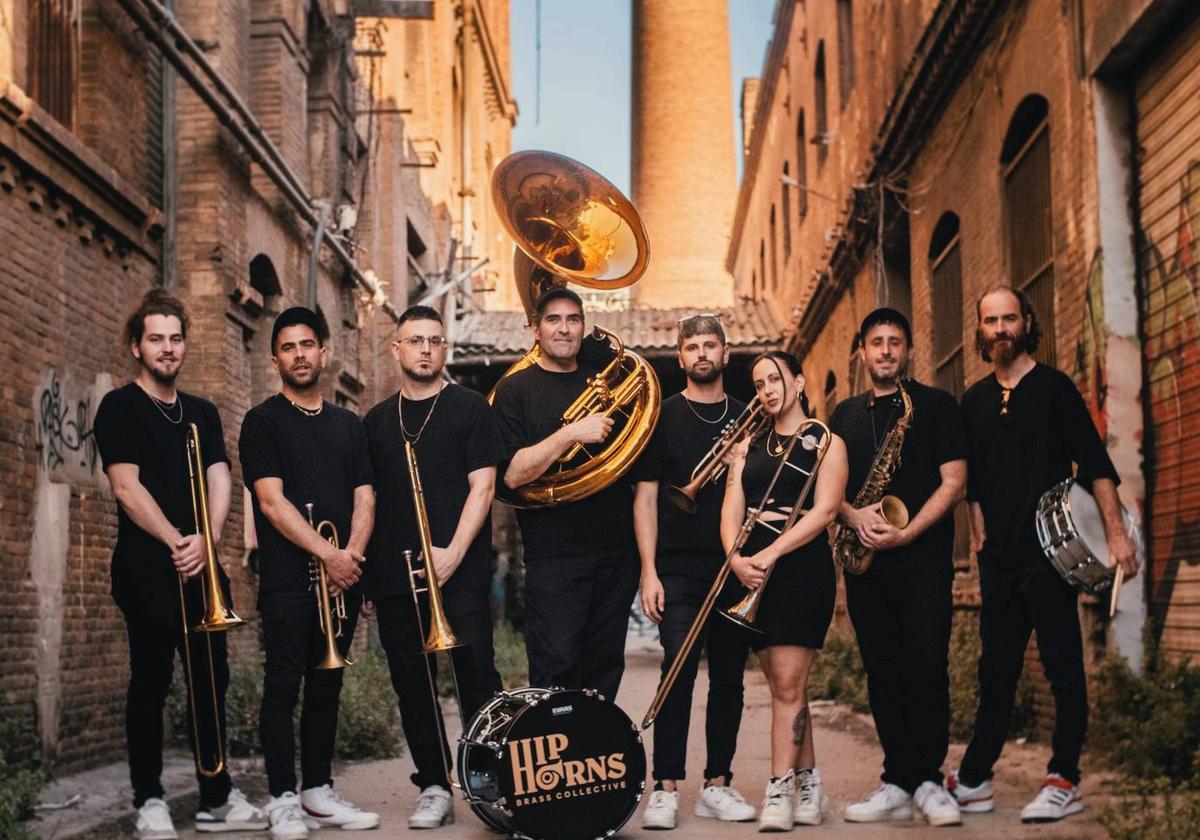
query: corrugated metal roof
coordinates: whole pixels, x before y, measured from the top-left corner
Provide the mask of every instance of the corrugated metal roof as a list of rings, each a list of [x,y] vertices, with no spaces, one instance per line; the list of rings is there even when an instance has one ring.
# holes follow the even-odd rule
[[[602,326],[617,334],[628,347],[645,355],[661,355],[675,352],[677,323],[682,318],[703,311],[719,315],[729,344],[735,351],[781,346],[782,330],[777,326],[766,304],[759,302],[714,310],[634,308],[622,311],[588,313],[588,323]],[[455,328],[453,365],[498,362],[518,357],[528,350],[532,343],[524,312],[514,311],[474,311],[466,313]]]

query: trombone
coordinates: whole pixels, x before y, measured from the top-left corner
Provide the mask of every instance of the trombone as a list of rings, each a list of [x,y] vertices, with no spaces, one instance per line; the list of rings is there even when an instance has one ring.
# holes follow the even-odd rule
[[[809,427],[816,425],[825,433],[820,443],[804,443],[805,448],[817,447],[818,453],[817,460],[811,472],[802,470],[808,476],[800,495],[781,533],[794,524],[801,504],[808,494],[828,446],[830,438],[828,426],[812,417],[803,421],[797,430],[789,438],[781,459],[757,507],[748,507],[743,522],[719,572],[667,672],[662,678],[655,695],[641,723],[643,731],[652,725],[669,695],[690,652],[706,623],[731,571],[731,561],[745,545],[755,526],[758,525],[785,465],[800,470],[789,462],[791,452]],[[750,607],[750,623],[754,620],[758,607],[757,595],[765,589],[766,577],[763,584],[735,607],[720,614],[743,625],[742,614]],[[738,619],[730,614],[739,610]],[[773,526],[761,523],[774,530]]]
[[[226,603],[220,584],[219,567],[211,525],[207,493],[207,485],[201,451],[198,425],[189,422],[187,430],[186,449],[190,491],[196,533],[201,536],[204,544],[205,563],[202,572],[201,590],[204,611],[200,622],[189,628],[184,588],[185,576],[178,575],[181,623],[184,639],[184,655],[189,708],[191,713],[195,760],[197,771],[201,776],[211,778],[221,774],[225,766],[224,733],[220,718],[212,646],[211,633],[229,630],[244,623]],[[207,647],[216,747],[215,763],[208,768],[204,765],[200,747],[199,726],[196,710],[191,649],[190,631],[204,633]]]
[[[702,488],[717,481],[726,469],[725,459],[735,446],[744,439],[752,439],[765,431],[770,418],[766,414],[756,396],[735,420],[722,433],[718,439],[699,461],[693,470],[687,484],[680,486],[669,486],[666,497],[680,510],[687,513],[695,513],[697,496]]]
[[[425,574],[425,586],[418,586],[418,574],[411,549],[403,551],[407,567],[428,684],[439,727],[439,743],[447,781],[453,786],[457,786],[451,771],[451,762],[445,737],[445,723],[438,697],[430,656],[442,651],[449,651],[462,646],[453,631],[445,614],[440,588],[432,560],[432,540],[427,509],[415,451],[411,443],[405,439],[404,446],[420,543],[421,560]],[[456,671],[451,656],[449,666],[461,722],[466,725]],[[418,596],[422,591],[428,594],[430,613],[430,626],[427,635]]]
[[[319,625],[325,639],[325,654],[316,668],[320,670],[340,669],[354,663],[341,654],[335,640],[343,636],[342,624],[347,618],[345,595],[341,592],[335,596],[330,596],[324,564],[313,554],[310,560],[310,580],[317,600]],[[339,537],[336,526],[328,519],[314,525],[313,502],[305,503],[309,523],[321,538],[326,540],[336,548],[340,548]]]

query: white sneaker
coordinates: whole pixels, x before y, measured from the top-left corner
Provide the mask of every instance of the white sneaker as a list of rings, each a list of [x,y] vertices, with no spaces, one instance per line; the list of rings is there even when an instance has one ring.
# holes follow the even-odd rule
[[[319,787],[306,789],[301,792],[301,802],[307,818],[323,827],[336,827],[346,830],[361,830],[378,828],[380,821],[378,814],[361,810],[332,789],[331,785],[327,784]]]
[[[1052,822],[1082,811],[1084,807],[1079,788],[1058,774],[1051,774],[1046,777],[1038,794],[1031,802],[1022,809],[1021,816],[1022,822]]]
[[[955,799],[962,813],[982,813],[994,811],[994,792],[990,780],[986,780],[977,786],[968,786],[959,781],[957,769],[947,775],[945,781],[945,788]]]
[[[174,828],[172,819],[167,805],[162,799],[154,797],[146,800],[137,812],[136,831],[138,840],[177,840],[178,836]]]
[[[912,797],[897,785],[886,783],[868,795],[861,801],[847,806],[844,812],[845,820],[851,822],[877,822],[889,820],[912,820]]]
[[[790,771],[784,776],[768,782],[758,820],[758,832],[790,831],[794,826],[793,815],[792,798],[795,792],[795,782],[794,771]]]
[[[694,816],[705,818],[715,818],[722,821],[739,822],[753,820],[757,814],[756,809],[746,801],[740,793],[731,786],[708,785],[703,787],[693,809]]]
[[[264,808],[268,819],[271,836],[277,840],[305,840],[308,836],[308,829],[303,816],[300,798],[293,792],[289,791],[278,797],[271,797]]]
[[[643,829],[669,830],[676,828],[679,795],[677,791],[668,791],[660,789],[651,792],[647,805],[643,812],[642,821]]]
[[[796,795],[793,810],[793,824],[815,826],[821,824],[823,817],[823,809],[828,799],[823,793],[821,777],[819,771],[815,768],[797,771],[795,778]]]
[[[255,831],[268,828],[268,819],[262,810],[250,804],[239,788],[233,787],[230,792],[225,803],[220,807],[203,809],[195,814],[195,829],[200,832]]]
[[[960,825],[962,822],[959,805],[953,796],[940,785],[931,781],[925,781],[918,788],[913,796],[914,803],[921,812],[930,826],[939,826]]]
[[[430,829],[454,823],[455,818],[451,793],[441,785],[430,785],[421,791],[417,804],[409,818],[408,824],[410,829]]]

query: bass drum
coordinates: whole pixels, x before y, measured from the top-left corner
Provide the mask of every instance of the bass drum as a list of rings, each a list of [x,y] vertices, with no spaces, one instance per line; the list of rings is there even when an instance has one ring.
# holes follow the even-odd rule
[[[1040,499],[1036,517],[1036,528],[1040,545],[1053,566],[1070,585],[1086,593],[1099,594],[1111,588],[1115,574],[1108,549],[1102,516],[1096,500],[1083,486],[1071,479],[1066,479],[1045,492]],[[1121,511],[1126,530],[1135,545],[1139,566],[1143,561],[1144,551],[1140,535],[1139,518],[1122,506]]]
[[[644,790],[646,769],[645,753],[639,732],[626,713],[594,691],[528,688],[499,693],[481,708],[467,726],[458,750],[458,777],[472,809],[487,825],[510,835],[538,840],[587,840],[612,836],[633,814]]]

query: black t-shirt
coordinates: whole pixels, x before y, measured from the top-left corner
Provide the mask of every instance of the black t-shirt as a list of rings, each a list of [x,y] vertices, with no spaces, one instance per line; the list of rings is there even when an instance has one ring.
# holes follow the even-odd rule
[[[981,504],[988,536],[979,559],[1012,569],[1043,557],[1036,537],[1035,514],[1042,493],[1072,475],[1072,463],[1078,465],[1077,479],[1088,488],[1097,477],[1120,481],[1084,402],[1073,382],[1058,369],[1038,363],[1011,389],[1005,406],[1004,391],[993,372],[973,385],[962,397],[968,437],[968,500]]]
[[[239,443],[240,456],[246,485],[251,489],[260,560],[260,592],[308,589],[310,555],[279,533],[263,514],[253,482],[270,477],[282,479],[284,496],[307,518],[306,503],[313,503],[313,522],[328,520],[337,528],[340,546],[344,548],[349,538],[356,487],[374,484],[364,428],[356,414],[325,401],[319,414],[309,417],[279,393],[249,411],[243,421]]]
[[[517,509],[526,558],[586,555],[630,547],[633,543],[632,510],[632,487],[626,475],[602,491],[576,502],[550,508]],[[569,373],[550,372],[537,365],[533,365],[501,380],[495,391],[493,406],[499,424],[504,454],[498,477],[501,482],[507,464],[518,450],[539,443],[559,429],[563,412],[586,388],[588,379],[596,371],[582,366]]]
[[[901,463],[893,474],[886,493],[900,498],[907,508],[913,518],[941,484],[940,465],[967,457],[965,429],[961,410],[950,393],[906,379],[905,387],[912,403],[912,417],[901,451]],[[830,429],[846,442],[849,469],[845,500],[853,502],[868,477],[878,450],[904,411],[898,393],[871,400],[872,392],[866,392],[839,403],[829,421]],[[954,518],[948,513],[908,545],[877,552],[870,570],[942,566],[949,567],[952,562]]]
[[[201,453],[205,468],[217,463],[229,463],[217,407],[210,402],[180,391],[176,405],[162,412],[135,382],[105,394],[95,417],[94,431],[104,469],[121,462],[138,466],[138,478],[170,522],[185,536],[196,532],[187,464],[187,426],[193,422],[199,429]],[[141,576],[158,575],[175,587],[175,570],[169,559],[170,548],[142,529],[118,505],[118,533],[113,555],[113,573],[124,571]]]
[[[421,430],[414,446],[422,484],[433,546],[444,547],[451,542],[469,492],[468,473],[498,464],[502,454],[498,428],[485,399],[474,391],[450,383],[434,398],[403,401],[404,428],[410,433],[409,440]],[[363,566],[367,597],[378,598],[411,590],[402,551],[411,549],[415,560],[421,549],[401,428],[398,392],[379,403],[363,419],[376,480],[375,524],[367,554],[371,560]],[[443,586],[447,597],[460,590],[487,587],[491,565],[491,527],[490,515],[469,547],[461,565]]]
[[[720,536],[720,519],[725,483],[723,479],[705,485],[696,496],[696,513],[690,514],[679,510],[667,497],[668,487],[687,484],[695,467],[731,423],[736,420],[746,405],[731,397],[715,403],[692,402],[681,393],[663,400],[658,425],[648,448],[632,471],[633,481],[658,481],[657,517],[658,529],[656,568],[659,574],[689,574],[711,580],[724,559]]]

